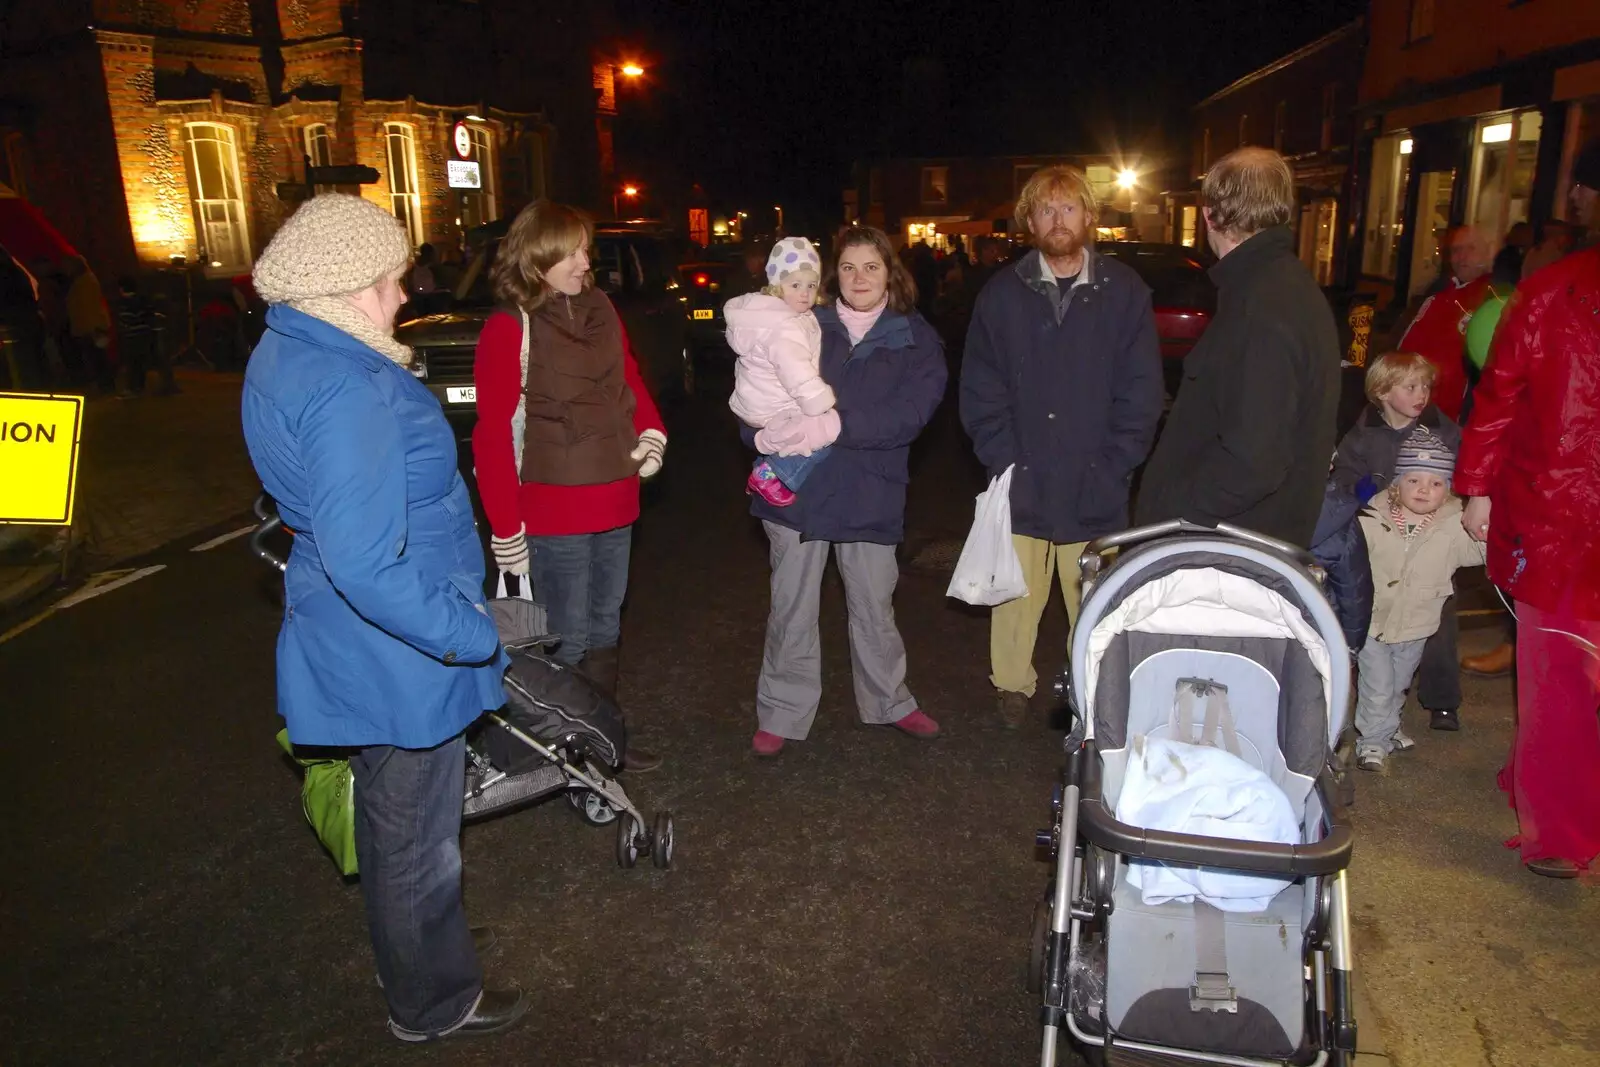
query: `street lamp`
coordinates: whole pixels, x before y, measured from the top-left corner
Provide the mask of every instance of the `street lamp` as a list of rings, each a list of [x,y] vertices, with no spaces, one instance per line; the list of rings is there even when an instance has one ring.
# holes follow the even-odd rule
[[[632,79],[641,77],[645,72],[644,68],[635,62],[630,61],[624,63],[620,68],[621,73],[626,77]]]
[[[640,190],[636,185],[629,184],[622,187],[619,193],[614,193],[613,200],[613,213],[614,217],[620,220],[621,216],[619,204],[619,199],[624,197],[630,200],[634,200],[638,197]]]
[[[1122,169],[1119,173],[1117,179],[1117,185],[1124,190],[1131,190],[1136,186],[1138,179],[1137,173],[1131,169]]]
[[[774,209],[776,213],[776,227],[780,235],[783,233],[784,229],[783,209],[781,205],[774,205]]]

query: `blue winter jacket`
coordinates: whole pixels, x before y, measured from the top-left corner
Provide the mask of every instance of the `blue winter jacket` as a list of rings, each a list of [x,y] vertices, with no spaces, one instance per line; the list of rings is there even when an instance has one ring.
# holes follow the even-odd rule
[[[1330,480],[1326,486],[1324,500],[1311,544],[1311,552],[1326,573],[1324,592],[1335,610],[1348,647],[1353,652],[1359,651],[1366,640],[1370,625],[1374,591],[1366,539],[1357,517],[1363,506],[1354,494]]]
[[[834,393],[842,431],[825,458],[811,471],[792,505],[779,509],[754,496],[751,511],[754,516],[797,530],[805,540],[897,544],[903,537],[909,446],[918,437],[945,394],[947,370],[941,338],[919,313],[902,314],[888,309],[854,348],[833,306],[821,306],[814,311],[822,330],[821,374]],[[754,431],[745,427],[745,443],[753,443]]]
[[[468,491],[458,471],[456,444],[436,398],[407,370],[331,325],[282,305],[268,311],[267,332],[248,363],[241,415],[248,449],[258,475],[295,535],[287,570],[285,613],[277,648],[278,702],[292,741],[300,745],[431,747],[450,739],[483,713],[504,704],[501,677],[507,662],[483,603],[484,564]]]
[[[1058,543],[1085,541],[1127,527],[1131,475],[1149,454],[1162,408],[1164,391],[1150,289],[1132,268],[1090,250],[1077,283],[1061,294],[1036,250],[988,281],[978,298],[964,349],[960,394],[961,418],[980,461],[993,477],[1014,463],[1011,491],[1013,532]]]

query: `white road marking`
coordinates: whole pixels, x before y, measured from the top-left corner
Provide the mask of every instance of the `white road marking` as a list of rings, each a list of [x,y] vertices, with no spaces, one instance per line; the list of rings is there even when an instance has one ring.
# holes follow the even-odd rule
[[[257,527],[250,525],[221,535],[194,546],[189,551],[193,553],[204,552],[246,535],[254,531]]]
[[[136,570],[129,568],[115,569],[91,575],[83,587],[32,617],[0,634],[0,644],[3,644],[36,626],[61,611],[137,581],[166,569],[165,564],[150,566]]]

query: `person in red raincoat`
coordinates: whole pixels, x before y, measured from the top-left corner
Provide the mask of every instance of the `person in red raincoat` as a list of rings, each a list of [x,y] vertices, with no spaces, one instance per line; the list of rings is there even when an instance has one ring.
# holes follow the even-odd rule
[[[1519,816],[1520,836],[1511,841],[1532,873],[1571,878],[1591,866],[1600,850],[1600,588],[1600,290],[1600,247],[1593,247],[1543,269],[1521,285],[1504,315],[1463,438],[1453,488],[1469,500],[1462,520],[1471,535],[1486,542],[1489,577],[1514,600],[1517,619],[1517,724],[1510,755],[1498,781]]]

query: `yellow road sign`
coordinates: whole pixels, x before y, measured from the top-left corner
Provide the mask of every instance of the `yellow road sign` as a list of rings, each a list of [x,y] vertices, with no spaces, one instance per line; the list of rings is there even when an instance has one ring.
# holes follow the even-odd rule
[[[75,494],[83,400],[81,396],[8,393],[0,393],[0,523],[66,525],[71,524]]]

